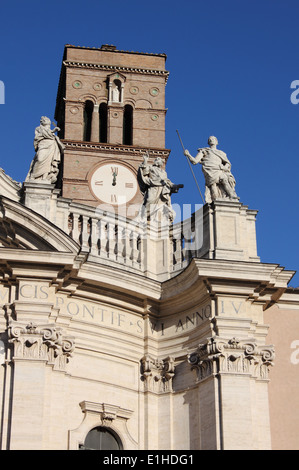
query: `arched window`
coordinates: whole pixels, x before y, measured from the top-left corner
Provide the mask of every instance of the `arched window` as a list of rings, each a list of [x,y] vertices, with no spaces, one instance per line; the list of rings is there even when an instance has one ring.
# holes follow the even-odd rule
[[[103,427],[99,426],[89,431],[85,439],[83,447],[81,444],[80,449],[83,450],[122,450],[123,448],[122,444],[120,439],[115,432],[110,429]]]
[[[124,109],[123,120],[123,144],[126,145],[133,145],[133,110],[132,106],[129,105],[125,105]]]
[[[107,104],[105,103],[101,103],[99,107],[99,125],[100,127],[99,132],[100,142],[103,143],[107,143]]]
[[[94,106],[92,101],[89,100],[85,102],[84,113],[84,120],[83,139],[85,141],[90,141],[91,139],[91,130],[92,120],[93,108]]]

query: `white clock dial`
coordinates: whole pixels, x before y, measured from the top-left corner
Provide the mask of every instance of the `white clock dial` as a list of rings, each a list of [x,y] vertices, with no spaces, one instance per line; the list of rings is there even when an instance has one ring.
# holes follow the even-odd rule
[[[135,197],[137,190],[137,182],[135,174],[130,169],[123,165],[112,161],[108,163],[103,164],[96,168],[91,177],[90,184],[91,189],[95,197],[105,203],[116,205],[119,205],[127,203]]]

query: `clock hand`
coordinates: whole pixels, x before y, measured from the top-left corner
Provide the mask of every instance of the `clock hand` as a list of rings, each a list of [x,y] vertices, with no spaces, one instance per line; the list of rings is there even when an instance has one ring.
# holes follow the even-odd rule
[[[112,185],[115,186],[116,184],[116,177],[118,173],[118,168],[116,167],[111,167],[112,175],[113,176]]]

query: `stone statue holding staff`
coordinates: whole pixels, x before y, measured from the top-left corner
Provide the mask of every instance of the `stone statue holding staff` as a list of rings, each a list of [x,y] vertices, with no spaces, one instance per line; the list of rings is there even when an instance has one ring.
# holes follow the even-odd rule
[[[202,165],[202,169],[205,179],[206,190],[205,191],[205,199],[207,204],[220,198],[224,198],[232,200],[238,200],[235,190],[235,179],[231,172],[231,164],[226,155],[223,151],[217,149],[218,141],[216,137],[212,136],[208,139],[209,148],[199,148],[196,156],[192,157],[188,150],[185,150],[184,153],[193,165],[200,163]]]

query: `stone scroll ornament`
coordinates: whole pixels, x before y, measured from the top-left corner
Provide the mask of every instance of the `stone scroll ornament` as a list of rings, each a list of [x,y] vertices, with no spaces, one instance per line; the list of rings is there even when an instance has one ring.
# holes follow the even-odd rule
[[[164,211],[164,215],[173,221],[175,214],[171,205],[171,193],[177,193],[179,189],[185,186],[181,184],[177,185],[171,182],[167,175],[167,174],[163,167],[164,162],[161,157],[157,157],[151,166],[148,162],[148,154],[144,156],[144,161],[139,167],[137,177],[140,189],[144,198],[141,212],[143,216],[155,216],[157,212],[161,209]]]
[[[64,369],[69,358],[71,357],[75,347],[74,340],[72,337],[66,336],[63,333],[61,328],[51,324],[38,325],[32,322],[25,324],[15,321],[11,321],[8,328],[8,338],[10,343],[14,344],[14,359],[42,360],[57,367],[55,368]]]
[[[64,146],[58,137],[54,133],[60,130],[58,127],[51,129],[51,121],[47,116],[42,116],[40,120],[40,126],[35,129],[34,146],[36,152],[31,164],[28,174],[26,178],[26,182],[31,181],[56,183],[59,171],[59,166],[64,149]]]
[[[216,137],[210,136],[208,140],[209,148],[199,148],[195,157],[192,157],[188,150],[183,151],[185,155],[194,166],[199,163],[202,165],[202,169],[205,179],[205,199],[206,203],[210,203],[218,199],[226,199],[238,201],[239,199],[236,194],[235,187],[236,182],[234,177],[231,172],[231,164],[226,155],[223,151],[217,149],[218,141]]]
[[[172,380],[175,374],[174,358],[170,357],[160,360],[162,359],[155,358],[149,355],[145,355],[141,360],[141,365],[142,379],[144,383],[145,391],[150,391],[160,393],[170,391],[172,391]]]
[[[268,375],[270,367],[274,365],[275,354],[273,345],[265,346],[258,345],[254,338],[248,339],[240,339],[236,338],[226,339],[218,337],[210,337],[205,344],[200,344],[196,350],[188,355],[188,361],[192,368],[197,374],[197,381],[201,381],[212,375],[216,375],[220,373],[243,374],[249,375],[261,380],[268,380]]]

